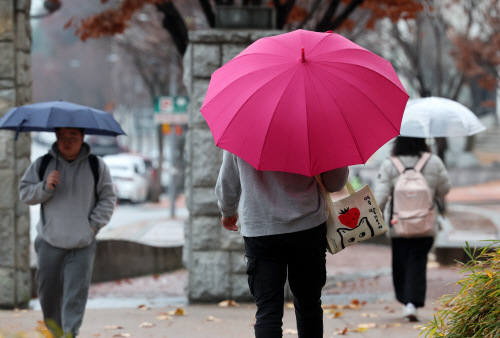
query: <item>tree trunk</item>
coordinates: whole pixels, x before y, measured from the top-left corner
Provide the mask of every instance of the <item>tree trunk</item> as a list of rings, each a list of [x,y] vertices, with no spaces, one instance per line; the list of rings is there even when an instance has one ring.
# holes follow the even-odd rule
[[[295,0],[287,0],[282,6],[279,0],[274,0],[273,2],[276,9],[276,21],[277,29],[282,29],[285,24],[286,24],[287,18],[289,14],[295,3]]]
[[[208,22],[210,27],[214,28],[215,26],[215,14],[213,10],[209,0],[199,0],[200,6],[201,6],[206,18]]]
[[[332,0],[329,7],[326,12],[322,19],[318,24],[315,29],[315,31],[324,32],[324,31],[333,30],[337,29],[349,16],[356,8],[364,2],[364,0],[351,0],[347,6],[344,9],[338,16],[334,16],[337,8],[339,4],[339,0]]]
[[[164,1],[155,5],[159,11],[165,15],[162,21],[163,27],[169,32],[180,55],[183,56],[187,48],[188,42],[188,30],[186,25],[182,17],[177,9],[174,5],[172,1]]]

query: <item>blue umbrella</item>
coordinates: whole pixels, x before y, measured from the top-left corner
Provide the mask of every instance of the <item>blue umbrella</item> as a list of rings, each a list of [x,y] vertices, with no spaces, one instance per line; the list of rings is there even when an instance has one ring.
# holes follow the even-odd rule
[[[56,128],[84,128],[86,134],[109,136],[125,135],[125,133],[117,122],[110,113],[92,108],[63,101],[51,101],[26,105],[10,109],[0,120],[0,129],[6,129],[16,131],[16,139],[19,132],[42,131],[54,132]]]

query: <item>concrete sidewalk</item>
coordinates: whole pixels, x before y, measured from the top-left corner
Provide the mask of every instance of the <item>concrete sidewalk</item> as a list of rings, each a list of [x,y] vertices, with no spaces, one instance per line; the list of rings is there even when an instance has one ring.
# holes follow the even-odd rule
[[[174,311],[179,307],[169,306],[159,308],[93,309],[87,310],[84,321],[79,337],[84,338],[98,337],[102,338],[125,337],[213,338],[249,338],[254,337],[253,329],[255,308],[254,304],[241,304],[237,307],[221,307],[217,305],[193,305],[182,307],[186,314],[182,316],[170,315],[169,312]],[[428,307],[418,313],[422,318],[421,323],[412,323],[404,321],[401,317],[401,307],[393,302],[382,302],[371,304],[362,305],[353,309],[349,307],[342,309],[327,309],[324,315],[324,337],[332,337],[348,328],[346,336],[380,338],[418,337],[420,330],[417,326],[432,317],[434,311],[433,307]],[[33,332],[41,315],[39,311],[0,311],[0,328],[5,331],[12,332],[32,332],[31,337],[37,337]],[[284,314],[284,337],[297,337],[294,312],[293,308],[285,307]],[[353,332],[364,325],[369,327],[366,332]],[[334,318],[336,312],[338,317]]]
[[[188,273],[184,269],[168,273],[110,282],[93,284],[80,337],[85,338],[100,337],[104,338],[121,337],[239,337],[252,338],[255,308],[254,304],[242,304],[238,307],[226,308],[216,305],[188,305],[184,293],[184,286]],[[325,337],[333,337],[334,333],[348,328],[347,336],[368,337],[418,337],[420,331],[415,324],[407,322],[401,318],[401,306],[394,299],[391,275],[391,254],[389,246],[359,244],[333,256],[327,255],[328,282],[324,289],[323,304],[347,305],[355,299],[366,303],[358,309],[337,309],[328,311],[343,313],[337,318],[331,318],[333,313],[325,313]],[[500,182],[494,182],[479,186],[453,188],[447,198],[450,209],[448,216],[453,231],[462,232],[466,239],[473,234],[485,239],[500,229]],[[442,295],[456,292],[459,288],[453,284],[460,279],[458,268],[451,266],[442,266],[431,260],[427,275],[428,285],[426,306],[418,311],[423,323],[432,318],[437,306],[432,303]],[[164,230],[160,225],[170,221],[165,219],[132,224],[123,228],[124,232],[112,227],[102,234],[103,238],[117,236],[124,239],[147,243],[151,239],[158,245],[163,241],[170,242],[173,238],[161,238]],[[42,319],[37,300],[33,300],[35,310],[23,311],[0,311],[0,338],[2,330],[12,332],[34,332],[38,320]],[[293,308],[285,307],[284,328],[286,337],[297,337]],[[167,313],[181,307],[188,315],[168,317]],[[169,202],[165,200],[160,205],[145,205],[146,208],[168,208]],[[370,323],[367,332],[353,332],[363,323]],[[455,235],[455,246],[460,249],[466,242]],[[181,240],[181,230],[170,231],[169,236],[174,235],[175,240]],[[182,220],[180,216],[175,225],[169,229],[180,229]],[[454,240],[449,231],[445,241]],[[180,199],[177,210],[185,207]],[[110,329],[109,326],[118,326],[122,329]]]
[[[100,337],[104,338],[123,337],[156,337],[207,337],[237,337],[252,338],[255,308],[254,304],[242,304],[238,307],[221,307],[216,304],[208,305],[188,305],[184,295],[184,283],[187,277],[187,270],[178,270],[171,273],[110,282],[93,284],[80,337],[85,338]],[[420,331],[415,323],[406,322],[401,316],[401,306],[394,299],[390,270],[391,252],[388,246],[361,244],[347,249],[336,255],[327,255],[328,282],[324,289],[323,303],[327,308],[324,315],[325,321],[325,337],[333,337],[334,333],[348,328],[347,336],[366,337],[417,337]],[[460,277],[457,268],[441,266],[431,261],[428,271],[428,299],[425,307],[419,310],[422,324],[432,317],[436,309],[433,303],[441,295],[454,292],[457,288],[454,284]],[[0,328],[12,332],[26,331],[32,332],[42,318],[39,308],[34,300],[36,310],[24,311],[0,311]],[[283,329],[287,332],[284,337],[297,337],[294,313],[292,307],[286,306]],[[167,313],[181,307],[188,314],[184,316],[172,316]],[[360,325],[369,323],[367,332],[354,332]],[[359,308],[347,306],[356,300],[362,304]],[[328,309],[332,305],[344,305],[344,309]],[[119,326],[123,329],[109,329],[110,326]],[[336,312],[341,316],[334,318]]]

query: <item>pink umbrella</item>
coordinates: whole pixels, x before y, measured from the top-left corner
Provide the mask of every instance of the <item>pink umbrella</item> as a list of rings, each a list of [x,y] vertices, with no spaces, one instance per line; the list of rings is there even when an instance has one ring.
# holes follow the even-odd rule
[[[285,34],[259,39],[230,61],[213,73],[201,111],[211,129],[216,145],[242,158],[258,170],[291,172],[311,176],[336,168],[351,165],[365,163],[375,151],[388,141],[399,134],[401,122],[408,96],[390,62],[368,51],[337,34],[298,30]]]

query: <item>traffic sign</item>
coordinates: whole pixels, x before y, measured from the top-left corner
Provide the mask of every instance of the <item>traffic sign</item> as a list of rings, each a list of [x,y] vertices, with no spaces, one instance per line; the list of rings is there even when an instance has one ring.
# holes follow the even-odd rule
[[[189,102],[189,96],[159,96],[155,98],[155,114],[154,119],[156,123],[161,124],[187,124],[187,109]]]

